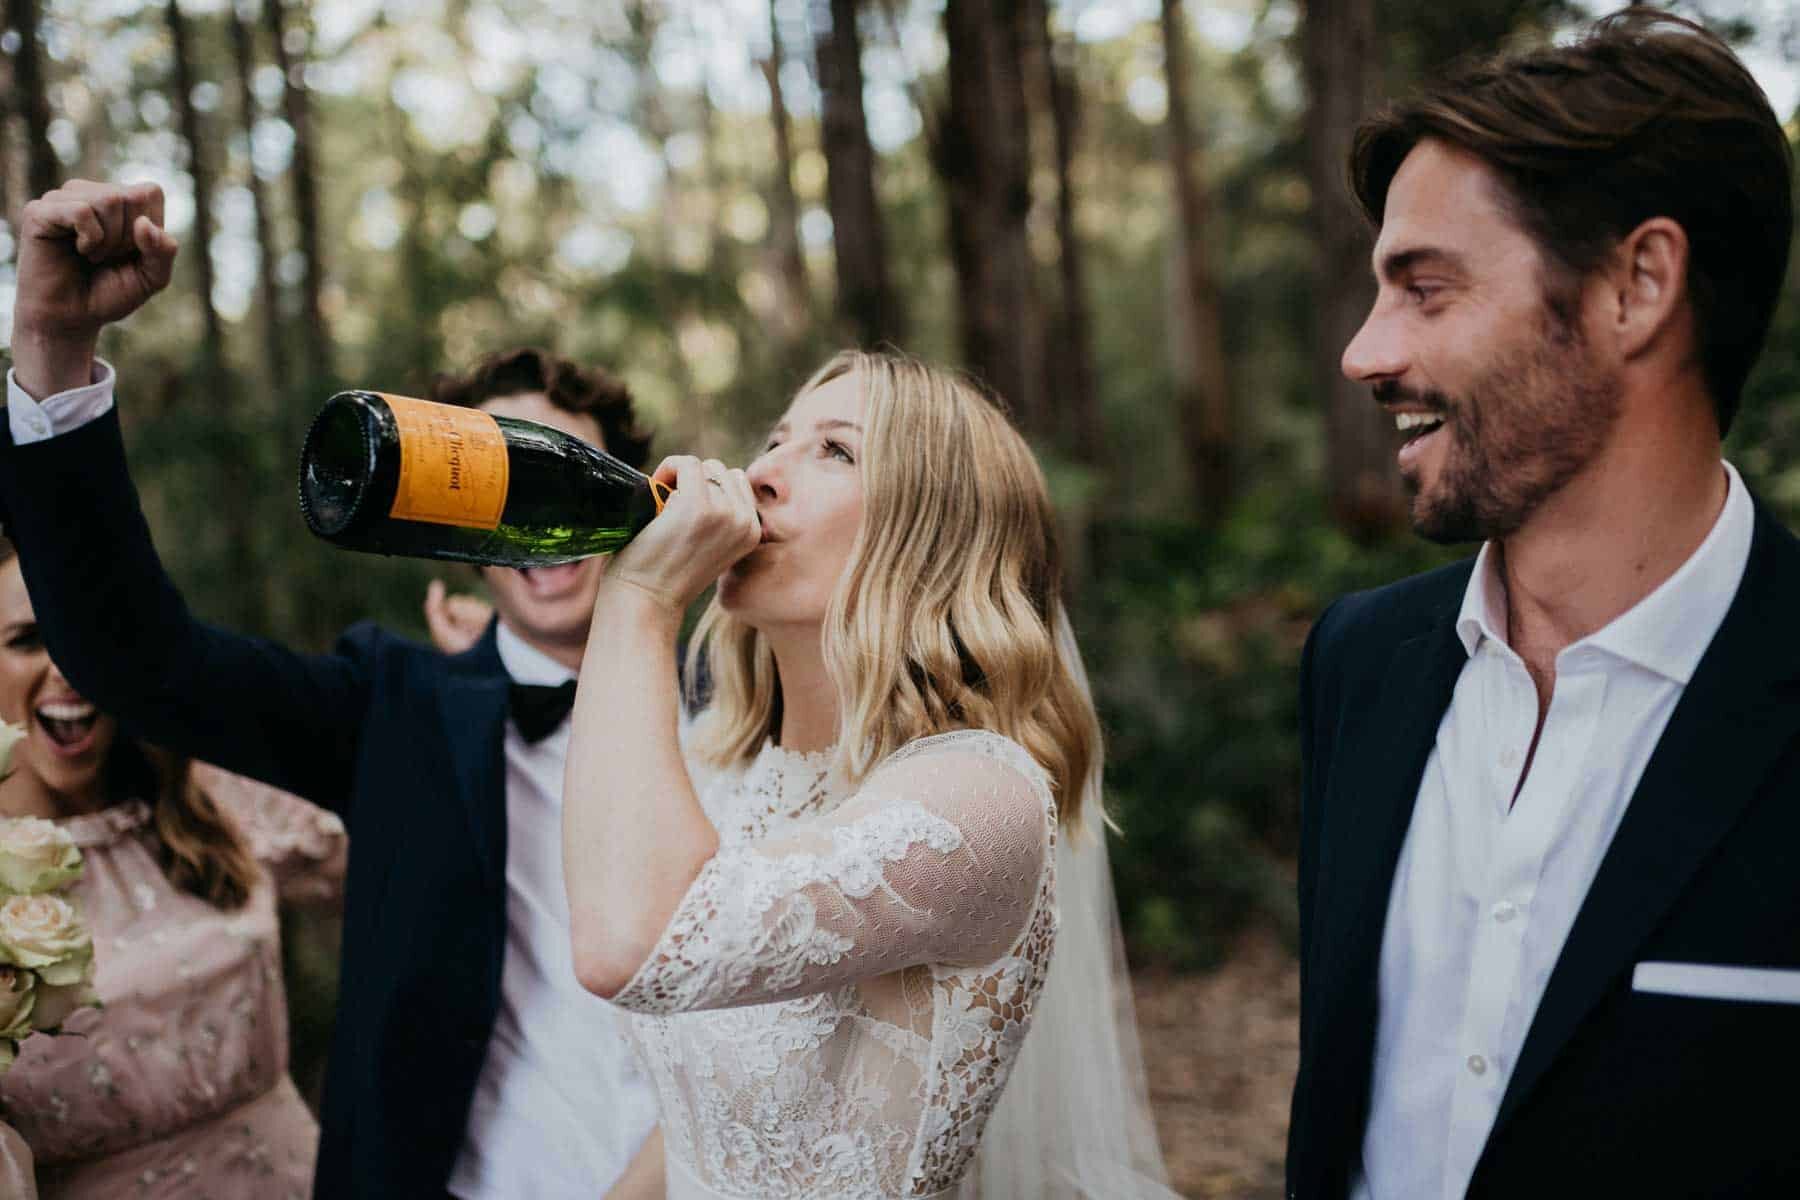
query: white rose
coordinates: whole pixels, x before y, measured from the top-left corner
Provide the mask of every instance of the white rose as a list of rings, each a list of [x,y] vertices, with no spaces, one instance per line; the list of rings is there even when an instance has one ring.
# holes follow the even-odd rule
[[[57,895],[15,895],[0,903],[0,962],[35,970],[44,983],[59,987],[75,984],[86,978],[93,956],[92,941],[74,906]]]
[[[63,888],[81,876],[81,857],[79,849],[66,831],[53,822],[36,817],[0,819],[0,894],[33,894]]]

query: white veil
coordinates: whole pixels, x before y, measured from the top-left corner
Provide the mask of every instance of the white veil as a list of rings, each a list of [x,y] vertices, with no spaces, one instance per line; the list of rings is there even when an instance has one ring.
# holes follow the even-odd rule
[[[1169,1187],[1151,1115],[1101,816],[1101,757],[1095,755],[1080,825],[1062,830],[1056,854],[1057,895],[1060,923],[1047,980],[1006,1088],[986,1128],[971,1179],[981,1200],[1181,1200]],[[1059,651],[1083,693],[1092,698],[1087,675],[1067,617],[1060,613],[1055,632]]]

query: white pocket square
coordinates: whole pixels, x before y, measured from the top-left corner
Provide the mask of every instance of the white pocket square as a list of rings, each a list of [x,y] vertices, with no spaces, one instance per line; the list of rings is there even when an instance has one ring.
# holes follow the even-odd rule
[[[1636,965],[1633,976],[1633,991],[1697,998],[1800,1005],[1800,970],[1726,966],[1707,964],[1645,961]]]

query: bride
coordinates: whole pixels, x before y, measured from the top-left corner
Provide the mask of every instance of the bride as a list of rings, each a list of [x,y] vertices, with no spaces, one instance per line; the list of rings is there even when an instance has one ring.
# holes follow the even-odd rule
[[[997,407],[965,378],[895,354],[847,352],[831,360],[800,391],[746,471],[685,457],[665,460],[657,476],[677,488],[664,513],[609,565],[582,668],[565,783],[564,845],[576,971],[584,986],[632,1012],[632,1038],[659,1094],[660,1128],[615,1194],[709,1197],[1165,1196],[1123,983],[1116,980],[1116,927],[1099,828],[1100,731],[1061,601],[1052,511],[1038,464]],[[710,674],[710,704],[682,731],[674,649],[685,609],[715,579],[718,591],[696,634],[689,675]]]

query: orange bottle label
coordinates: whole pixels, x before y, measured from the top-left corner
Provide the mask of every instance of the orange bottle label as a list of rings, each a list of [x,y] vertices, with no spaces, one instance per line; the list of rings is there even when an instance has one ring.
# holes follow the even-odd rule
[[[494,417],[483,411],[379,393],[395,418],[400,442],[400,471],[391,516],[398,519],[488,530],[498,527],[508,492],[510,465],[504,437]]]

